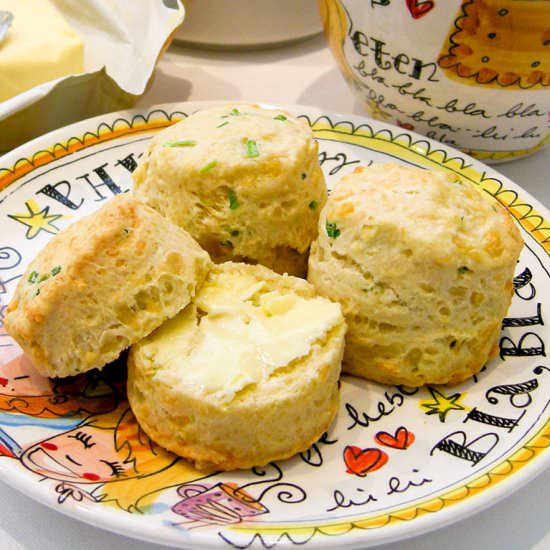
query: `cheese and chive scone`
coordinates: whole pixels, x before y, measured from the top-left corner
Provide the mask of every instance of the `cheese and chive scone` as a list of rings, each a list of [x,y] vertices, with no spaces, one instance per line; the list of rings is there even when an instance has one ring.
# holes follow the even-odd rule
[[[128,363],[128,398],[134,414],[147,434],[158,444],[191,461],[201,470],[247,468],[286,458],[305,450],[327,430],[336,414],[339,398],[338,383],[344,344],[345,324],[340,305],[318,296],[308,281],[291,276],[278,274],[263,266],[227,262],[214,267],[190,305],[150,335],[131,348]]]
[[[308,123],[283,111],[245,104],[229,104],[199,111],[161,132],[152,140],[133,175],[135,192],[137,196],[190,233],[217,263],[229,260],[263,264],[278,272],[301,276],[305,275],[310,244],[316,238],[319,213],[326,201],[327,191],[318,159],[318,147]]]
[[[52,238],[30,264],[17,286],[15,294],[8,307],[4,322],[7,331],[30,357],[37,370],[44,376],[63,377],[101,367],[113,360],[126,348],[148,334],[188,304],[211,265],[209,257],[187,233],[129,194],[122,194],[112,199],[96,212],[72,224]]]
[[[321,216],[319,240],[312,246],[308,277],[319,293],[342,304],[348,326],[343,371],[383,383],[416,386],[427,384],[457,383],[476,373],[496,351],[501,324],[511,301],[513,273],[523,242],[512,218],[504,208],[470,184],[449,173],[431,171],[388,163],[355,170],[337,183]]]

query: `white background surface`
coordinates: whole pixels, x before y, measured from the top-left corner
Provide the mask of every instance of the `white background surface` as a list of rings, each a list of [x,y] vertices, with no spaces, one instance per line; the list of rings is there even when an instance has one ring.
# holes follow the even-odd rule
[[[332,112],[361,114],[361,110],[338,71],[321,35],[295,45],[246,53],[212,52],[173,45],[160,60],[153,85],[137,105],[147,107],[155,104],[196,100],[241,100],[265,103],[310,105]],[[383,550],[432,550],[479,549],[550,550],[550,468],[509,497],[489,508],[452,525],[410,540],[378,547]],[[118,536],[71,519],[32,500],[0,482],[0,550],[28,550],[116,550],[130,548],[134,550],[152,550],[164,547]],[[548,149],[530,157],[496,166],[497,170],[509,177],[546,206],[550,208],[550,153]]]

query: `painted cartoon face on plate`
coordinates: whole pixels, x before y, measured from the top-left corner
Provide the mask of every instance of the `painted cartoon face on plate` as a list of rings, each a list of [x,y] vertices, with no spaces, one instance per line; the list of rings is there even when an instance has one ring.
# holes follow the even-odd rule
[[[92,414],[106,413],[115,409],[120,399],[124,394],[124,367],[116,364],[102,372],[94,371],[74,377],[59,379],[50,379],[39,374],[27,356],[22,353],[3,363],[0,359],[0,412],[14,412],[37,418],[66,418],[71,417],[84,419]]]
[[[52,395],[52,390],[50,381],[38,373],[26,355],[20,355],[0,367],[0,396],[9,398],[15,396],[26,396],[30,397]]]
[[[122,477],[129,477],[136,474],[133,461],[128,461],[128,450],[118,450],[113,445],[113,434],[111,430],[102,429],[92,425],[85,425],[40,442],[27,449],[21,457],[23,464],[32,471],[50,478],[65,481],[91,482],[89,483],[105,482]]]

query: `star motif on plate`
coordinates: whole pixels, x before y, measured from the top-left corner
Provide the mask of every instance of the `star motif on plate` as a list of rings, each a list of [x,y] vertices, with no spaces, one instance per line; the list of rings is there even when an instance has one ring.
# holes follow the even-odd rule
[[[426,409],[425,415],[431,415],[438,414],[440,422],[445,422],[447,413],[453,410],[468,410],[460,401],[464,395],[460,393],[455,393],[448,396],[433,388],[429,387],[427,388],[433,399],[424,399],[420,400],[420,404],[421,408]]]
[[[49,214],[50,208],[51,207],[47,206],[40,210],[40,206],[33,200],[24,202],[28,212],[21,214],[8,214],[9,217],[27,226],[26,238],[30,240],[37,236],[42,230],[52,234],[58,233],[59,229],[54,222],[63,217],[61,214]]]

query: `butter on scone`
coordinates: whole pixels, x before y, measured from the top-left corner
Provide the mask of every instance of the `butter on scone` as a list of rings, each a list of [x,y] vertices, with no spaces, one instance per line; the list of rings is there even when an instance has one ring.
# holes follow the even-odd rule
[[[122,194],[112,199],[96,212],[72,224],[52,238],[30,264],[17,286],[4,320],[6,330],[21,346],[41,374],[52,377],[63,377],[101,367],[113,360],[126,348],[149,333],[188,304],[211,265],[208,255],[187,233],[129,194]]]
[[[327,191],[318,158],[318,147],[308,123],[283,111],[245,104],[229,104],[199,111],[159,133],[153,138],[133,175],[135,193],[144,201],[189,232],[217,263],[229,260],[263,264],[278,272],[301,276],[305,275],[310,244],[316,238],[319,213],[326,201]]]
[[[319,293],[342,304],[348,326],[343,371],[383,383],[416,386],[427,384],[457,383],[476,373],[496,351],[502,320],[511,302],[513,273],[523,244],[518,230],[508,212],[489,196],[485,196],[471,184],[449,173],[431,171],[388,163],[355,170],[337,183],[321,216],[319,240],[313,245],[309,261],[308,280],[313,283]]]
[[[337,410],[339,397],[338,386],[345,331],[345,324],[340,305],[318,296],[312,286],[303,279],[277,274],[263,266],[227,262],[213,268],[192,303],[185,309],[131,349],[128,362],[128,398],[134,414],[147,434],[158,444],[181,456],[191,460],[201,469],[229,469],[248,468],[291,456],[308,448],[328,429]]]

